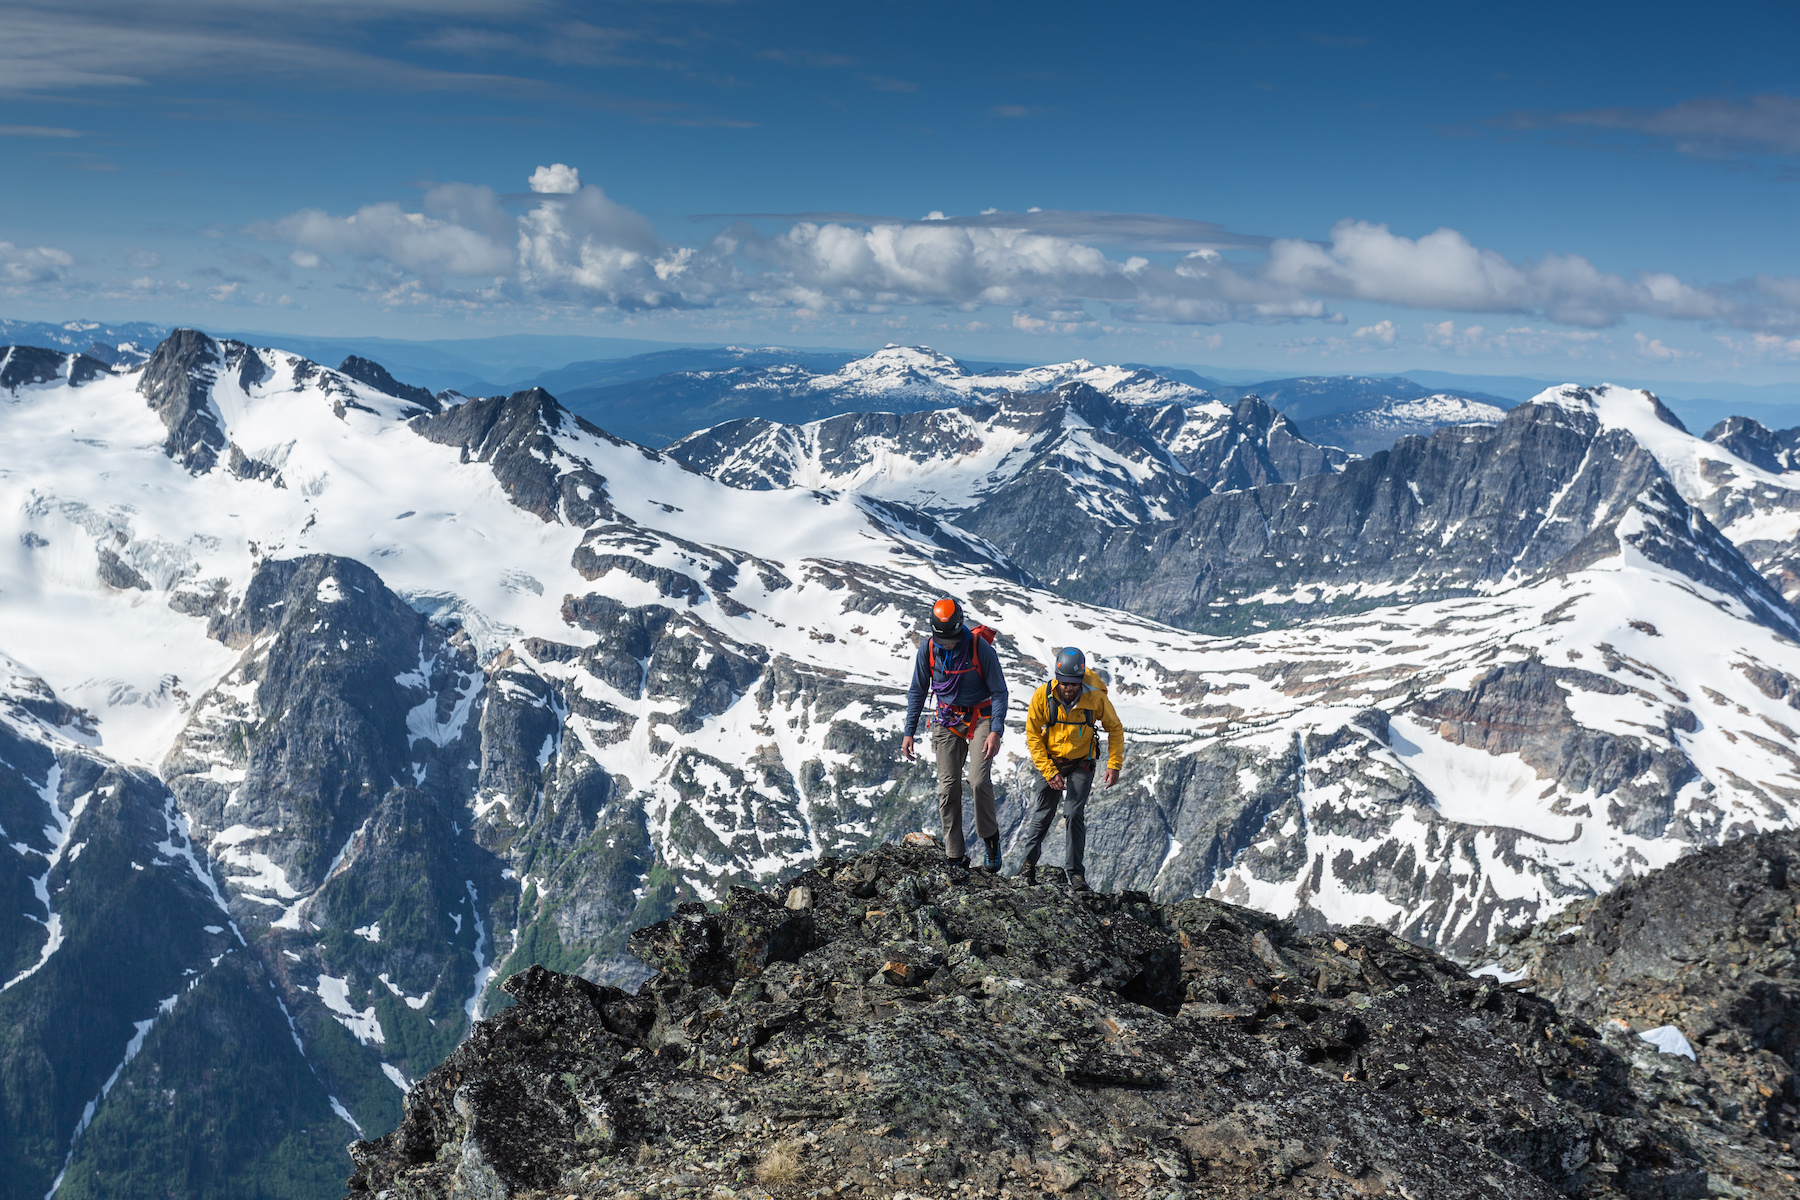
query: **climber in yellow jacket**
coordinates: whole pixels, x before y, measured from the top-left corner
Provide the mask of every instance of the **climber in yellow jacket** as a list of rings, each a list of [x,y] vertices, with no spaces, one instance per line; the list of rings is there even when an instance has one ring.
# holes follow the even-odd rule
[[[1067,646],[1059,652],[1054,677],[1033,693],[1026,718],[1026,739],[1033,761],[1046,783],[1039,791],[1027,834],[1022,874],[1028,884],[1036,884],[1036,869],[1043,842],[1054,821],[1060,803],[1068,834],[1067,869],[1070,887],[1084,891],[1085,808],[1094,780],[1098,747],[1097,726],[1104,726],[1107,734],[1107,763],[1103,785],[1109,789],[1118,782],[1124,751],[1124,729],[1108,697],[1105,683],[1087,667],[1082,651]]]

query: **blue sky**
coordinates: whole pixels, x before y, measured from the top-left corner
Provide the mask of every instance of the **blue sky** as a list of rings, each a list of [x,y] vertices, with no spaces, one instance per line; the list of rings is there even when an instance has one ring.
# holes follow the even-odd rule
[[[450,337],[532,332],[849,347],[920,341],[963,356],[1044,361],[1070,357],[1319,371],[1445,370],[1763,382],[1800,380],[1800,101],[1794,5],[1153,5],[963,4],[318,0],[5,0],[0,23],[0,317],[153,321],[319,334]]]

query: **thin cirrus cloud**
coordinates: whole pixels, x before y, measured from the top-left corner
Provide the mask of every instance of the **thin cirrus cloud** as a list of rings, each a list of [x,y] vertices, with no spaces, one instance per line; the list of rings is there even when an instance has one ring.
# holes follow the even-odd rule
[[[1613,107],[1554,113],[1515,113],[1499,123],[1514,129],[1569,127],[1616,131],[1640,135],[1690,156],[1719,159],[1755,156],[1800,156],[1800,97],[1765,93],[1740,102],[1721,98],[1690,99],[1664,108]]]
[[[84,136],[80,131],[68,128],[32,125],[14,125],[0,124],[0,137],[11,137],[57,139],[75,139]]]
[[[992,306],[1070,312],[1089,302],[1109,306],[1117,318],[1179,325],[1336,319],[1327,302],[1349,300],[1417,309],[1532,315],[1587,329],[1606,328],[1631,315],[1716,323],[1769,332],[1800,330],[1800,279],[1766,277],[1720,285],[1696,285],[1662,272],[1611,273],[1574,254],[1516,262],[1447,228],[1413,239],[1368,221],[1342,220],[1324,241],[1243,236],[1209,223],[1143,214],[1028,212],[910,220],[851,214],[757,214],[785,226],[766,233],[741,216],[709,238],[686,246],[663,239],[644,216],[612,199],[564,163],[535,170],[528,196],[509,199],[477,185],[445,184],[429,190],[418,213],[391,202],[370,205],[344,217],[308,209],[252,229],[259,236],[286,244],[300,256],[348,256],[419,276],[417,291],[452,293],[459,278],[479,278],[484,294],[508,299],[623,309],[747,307],[808,313],[872,312],[917,305],[970,309]],[[521,198],[527,209],[515,215],[505,205]],[[1106,245],[1143,253],[1108,253]]]
[[[534,0],[242,0],[168,0],[151,7],[114,0],[17,0],[0,7],[0,94],[31,96],[95,90],[137,89],[161,82],[209,78],[275,78],[297,80],[315,87],[373,88],[390,91],[465,90],[518,95],[548,93],[552,89],[538,80],[501,74],[437,69],[393,57],[349,49],[344,26],[377,21],[405,21],[430,25],[453,18],[510,20],[547,16],[554,6]]]

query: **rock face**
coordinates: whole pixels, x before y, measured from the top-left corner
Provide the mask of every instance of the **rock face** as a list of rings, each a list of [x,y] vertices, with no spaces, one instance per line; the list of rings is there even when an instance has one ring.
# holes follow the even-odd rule
[[[411,402],[428,411],[437,412],[443,405],[428,389],[399,382],[380,364],[353,354],[345,358],[337,369],[340,374],[367,384],[385,394]]]
[[[826,861],[767,894],[737,888],[719,913],[695,905],[633,937],[633,949],[660,972],[633,996],[533,967],[506,984],[518,1004],[489,1021],[408,1096],[406,1119],[392,1135],[353,1146],[352,1197],[613,1195],[758,1182],[777,1195],[1034,1195],[1171,1196],[1698,1197],[1707,1194],[1706,1169],[1688,1144],[1629,1088],[1627,1063],[1580,1020],[1366,926],[1306,935],[1258,913],[1205,899],[1158,907],[1141,893],[1078,893],[945,867],[936,847],[886,847],[864,858]]]
[[[1800,1152],[1800,954],[1800,834],[1786,831],[1758,835],[1698,853],[1594,900],[1575,905],[1516,940],[1502,958],[1563,1009],[1594,1023],[1632,1064],[1634,1084],[1730,1182],[1759,1196],[1796,1195]],[[1658,1052],[1635,1033],[1674,1025],[1692,1046],[1696,1061]]]
[[[1071,524],[1044,496],[1015,495],[1003,506],[985,506],[961,520],[1055,589],[1073,598],[1143,613],[1190,628],[1222,632],[1371,606],[1404,591],[1411,598],[1479,594],[1550,572],[1575,569],[1632,541],[1645,555],[1682,554],[1661,527],[1691,525],[1708,545],[1695,564],[1728,591],[1745,594],[1765,620],[1790,629],[1794,620],[1785,603],[1686,502],[1652,453],[1626,430],[1609,428],[1578,392],[1567,403],[1528,404],[1514,410],[1497,426],[1448,427],[1425,439],[1403,439],[1392,451],[1286,485],[1212,495],[1170,523],[1127,530]]]
[[[23,387],[63,381],[72,387],[77,387],[112,372],[107,364],[84,354],[63,353],[31,346],[0,346],[0,391],[15,393]]]
[[[1704,434],[1705,440],[1725,448],[1760,469],[1775,473],[1781,473],[1800,468],[1800,428],[1775,431],[1748,417],[1732,416],[1718,423]]]
[[[1291,420],[1254,395],[1244,396],[1222,413],[1218,405],[1163,405],[1149,418],[1152,430],[1169,450],[1209,492],[1231,491],[1293,481],[1305,476],[1341,469],[1351,456],[1330,443],[1318,444],[1305,438]]]
[[[559,470],[554,457],[554,434],[568,424],[594,436],[609,436],[568,413],[548,393],[536,388],[506,396],[467,401],[441,414],[415,417],[412,427],[428,440],[460,448],[462,460],[492,463],[496,477],[514,503],[548,521],[563,519],[582,526],[613,513],[606,501],[605,481],[590,470]]]
[[[315,1194],[325,1185],[342,1127],[296,1046],[269,977],[238,934],[173,797],[161,780],[147,770],[123,766],[90,749],[94,724],[11,660],[0,654],[0,824],[11,843],[0,854],[0,1162],[0,1198],[36,1200],[54,1190],[65,1196],[153,1196],[219,1186],[245,1195],[278,1178]]]
[[[225,362],[225,350],[236,343],[218,343],[196,330],[178,329],[162,342],[144,365],[138,389],[168,429],[165,452],[199,474],[209,471],[227,445],[218,410],[212,403],[211,388]]]

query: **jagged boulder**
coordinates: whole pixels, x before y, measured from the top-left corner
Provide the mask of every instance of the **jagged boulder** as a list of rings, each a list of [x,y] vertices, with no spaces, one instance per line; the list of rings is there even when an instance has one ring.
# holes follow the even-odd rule
[[[1212,899],[1157,906],[1141,893],[1070,892],[1052,870],[1038,887],[946,864],[940,848],[887,845],[857,860],[828,859],[765,894],[736,887],[716,912],[696,903],[633,936],[633,950],[660,971],[633,996],[533,967],[505,983],[514,1000],[410,1093],[402,1127],[380,1141],[356,1143],[352,1197],[466,1197],[732,1194],[935,1195],[1552,1197],[1699,1197],[1707,1175],[1680,1135],[1655,1119],[1628,1085],[1629,1065],[1592,1028],[1532,994],[1479,977],[1371,926],[1306,934],[1279,920]]]

